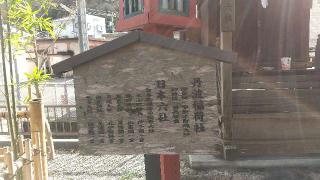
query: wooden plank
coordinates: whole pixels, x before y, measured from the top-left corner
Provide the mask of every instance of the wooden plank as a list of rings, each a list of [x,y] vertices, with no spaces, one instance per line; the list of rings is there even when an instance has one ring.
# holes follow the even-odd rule
[[[308,97],[298,97],[300,98],[294,97],[290,98],[286,97],[282,97],[276,96],[278,97],[271,97],[269,98],[266,96],[262,97],[260,97],[256,99],[252,98],[242,98],[236,99],[235,97],[234,101],[233,106],[237,106],[256,105],[274,105],[276,106],[280,104],[287,104],[314,105],[320,104],[320,98],[310,96]]]
[[[256,157],[257,156],[286,156],[309,155],[314,155],[319,153],[320,146],[320,142],[319,138],[317,139],[310,139],[288,140],[282,140],[274,141],[276,140],[268,141],[242,141],[236,140],[238,141],[229,142],[235,145],[239,148],[240,155],[244,157],[252,156]]]
[[[320,131],[318,130],[320,127],[320,112],[311,112],[309,113],[275,113],[261,114],[245,115],[243,114],[234,116],[234,127],[233,131],[235,136],[234,140],[262,140],[283,140],[306,139],[320,139]]]
[[[295,75],[316,75],[320,73],[320,70],[314,69],[309,70],[305,69],[299,70],[288,70],[284,71],[280,70],[262,71],[256,71],[255,73],[241,72],[233,72],[233,77],[246,77],[246,76],[250,77],[259,75],[260,76],[278,76]]]
[[[288,82],[270,83],[266,82],[254,83],[242,83],[238,84],[234,83],[232,86],[233,89],[281,89],[290,88],[305,89],[316,88],[320,88],[320,81],[304,81],[300,82]]]
[[[260,112],[260,113],[283,112],[291,112],[318,111],[320,108],[320,89],[311,89],[309,90],[272,90],[263,91],[265,90],[259,91],[260,90],[254,91],[233,91],[233,95],[234,103],[233,102],[234,109],[233,113],[256,113]]]
[[[261,97],[259,96],[268,97],[276,96],[281,97],[279,96],[286,97],[316,97],[320,96],[320,89],[289,89],[291,90],[283,89],[285,90],[278,89],[280,90],[244,90],[234,91],[232,92],[233,96],[233,98],[238,99],[244,99],[251,98],[255,99]]]
[[[320,121],[320,112],[316,111],[311,112],[299,113],[298,112],[294,113],[277,113],[259,114],[235,114],[233,117],[236,119],[246,119],[256,121],[254,120],[261,119],[268,119],[266,118],[275,119],[279,119],[277,120],[285,119],[289,119],[293,118],[302,117],[306,119],[307,121],[309,118],[314,119],[319,118]]]
[[[277,82],[290,82],[313,81],[320,81],[320,73],[316,74],[306,75],[259,75],[253,76],[255,75],[249,76],[233,76],[233,84],[246,83],[253,83],[266,82],[270,83]]]
[[[262,113],[266,113],[295,112],[300,112],[319,111],[320,109],[320,105],[319,101],[316,101],[312,102],[308,102],[308,104],[300,103],[294,103],[272,104],[249,105],[245,105],[233,106],[233,113],[236,114],[247,114]]]

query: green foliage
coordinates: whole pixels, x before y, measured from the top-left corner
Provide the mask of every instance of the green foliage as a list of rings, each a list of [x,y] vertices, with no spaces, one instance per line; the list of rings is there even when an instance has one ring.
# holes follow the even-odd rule
[[[43,83],[51,79],[51,76],[49,74],[45,74],[43,71],[38,69],[39,68],[34,68],[32,73],[24,73],[25,75],[28,79],[28,81],[22,85],[29,87],[27,88],[31,88],[31,86],[34,86],[35,88],[39,88],[39,84]],[[24,103],[28,103],[31,98],[31,94],[25,97],[24,102]]]
[[[138,177],[139,175],[137,173],[133,172],[127,172],[125,173],[121,176],[119,180],[133,180],[133,179]]]
[[[39,67],[36,67],[31,74],[25,73],[25,75],[28,79],[28,82],[24,84],[30,89],[31,89],[31,86],[35,87],[37,97],[41,96],[39,88],[39,84],[44,82],[50,79],[50,75],[46,74],[41,70],[43,65],[46,58],[40,57],[37,47],[37,37],[38,33],[45,32],[49,34],[52,39],[56,39],[52,22],[52,19],[48,17],[48,13],[50,9],[57,7],[51,0],[0,0],[0,5],[7,7],[5,12],[3,12],[4,22],[14,29],[10,34],[10,37],[7,33],[6,41],[10,41],[12,46],[15,48],[15,54],[21,50],[27,52],[31,52],[29,55]],[[27,99],[31,99],[31,90],[29,94]]]
[[[48,32],[51,38],[55,39],[55,34],[53,30],[52,18],[47,17],[50,8],[51,9],[57,7],[56,4],[52,3],[51,0],[8,0],[8,9],[6,13],[5,23],[8,23],[18,31],[10,34],[12,35],[6,39],[11,41],[13,46],[17,49],[24,49],[26,50],[33,46],[36,41],[36,37],[39,32]],[[6,0],[0,0],[0,3],[4,3]]]
[[[49,74],[45,74],[43,71],[38,69],[39,68],[34,68],[33,72],[31,74],[27,73],[25,73],[25,75],[28,79],[27,85],[29,86],[30,85],[37,85],[51,79],[51,76]]]

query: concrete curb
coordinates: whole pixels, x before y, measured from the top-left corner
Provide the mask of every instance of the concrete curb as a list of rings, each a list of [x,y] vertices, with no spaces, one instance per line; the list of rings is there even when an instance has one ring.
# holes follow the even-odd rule
[[[272,158],[250,159],[246,159],[234,161],[226,161],[215,157],[210,155],[190,155],[189,160],[191,168],[198,169],[222,168],[257,168],[255,169],[264,168],[287,167],[315,167],[320,166],[320,156],[296,157],[280,157]]]

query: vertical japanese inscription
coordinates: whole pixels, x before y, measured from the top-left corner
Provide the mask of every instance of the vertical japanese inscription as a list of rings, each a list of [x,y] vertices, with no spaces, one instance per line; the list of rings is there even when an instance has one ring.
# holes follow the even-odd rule
[[[191,134],[190,125],[189,107],[188,102],[189,97],[188,94],[188,87],[182,87],[180,88],[181,92],[181,100],[182,114],[181,112],[182,118],[183,136],[189,136]]]
[[[147,88],[145,91],[145,104],[147,115],[148,129],[148,133],[154,133],[154,119],[153,108],[152,91],[151,89]]]
[[[159,122],[162,122],[169,121],[167,112],[168,110],[168,104],[166,102],[167,98],[165,90],[166,86],[166,81],[164,80],[157,80],[156,82],[156,86],[158,90],[157,94],[157,98],[158,118]]]
[[[128,128],[127,132],[128,134],[128,138],[129,142],[134,142],[135,140],[135,135],[134,137],[135,131],[135,125],[134,118],[133,113],[134,115],[134,110],[132,106],[133,106],[133,96],[130,94],[126,94],[124,100],[124,109],[129,115],[128,124]]]
[[[178,124],[180,121],[179,103],[179,101],[177,100],[179,100],[178,96],[179,92],[179,88],[173,88],[171,89],[172,99],[172,113],[173,123]]]
[[[205,131],[204,122],[204,107],[203,94],[202,87],[203,83],[200,78],[194,78],[192,84],[193,89],[192,92],[193,103],[194,111],[194,118],[195,122],[194,126],[194,130],[196,133],[203,132]]]
[[[138,137],[140,143],[144,142],[145,131],[145,127],[143,113],[143,98],[141,94],[137,94],[136,96],[135,109],[135,113],[137,117],[137,123],[138,127],[139,139]]]
[[[144,143],[147,135],[156,132],[156,126],[161,126],[161,123],[167,122],[174,126],[182,128],[183,137],[190,136],[193,130],[197,134],[206,131],[205,124],[205,108],[203,88],[204,84],[200,77],[191,79],[189,86],[179,87],[168,87],[165,80],[157,80],[155,89],[147,88],[143,92],[137,93],[130,93],[114,95],[106,94],[91,96],[87,96],[85,100],[86,104],[86,109],[79,105],[79,109],[84,116],[89,121],[87,122],[89,142],[101,144],[107,143],[112,144],[122,144],[127,142],[136,143]],[[156,119],[160,124],[155,123]],[[123,117],[123,113],[128,114]]]

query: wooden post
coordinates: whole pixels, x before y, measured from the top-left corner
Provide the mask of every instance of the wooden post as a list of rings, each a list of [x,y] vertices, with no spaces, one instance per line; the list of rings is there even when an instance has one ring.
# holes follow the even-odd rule
[[[222,132],[223,130],[223,136],[224,140],[232,140],[232,113],[233,115],[232,108],[232,64],[222,63],[220,64],[221,71],[221,110],[223,127]],[[220,0],[220,13],[221,43],[221,49],[228,51],[233,51],[233,32],[235,29],[235,0]],[[237,153],[236,148],[228,145],[224,145],[224,158],[227,160],[232,160],[237,158]]]
[[[218,8],[219,4],[219,0],[201,0],[199,5],[200,7],[201,27],[201,41],[202,45],[207,46],[217,46],[217,36],[220,31],[219,28],[220,25],[218,23],[219,21],[218,16],[219,18]]]
[[[6,165],[8,170],[9,176],[10,179],[14,177],[14,168],[13,153],[11,152],[6,152],[4,155],[4,161]]]
[[[160,156],[161,168],[161,180],[180,180],[180,160],[179,155],[162,155]]]
[[[315,65],[316,69],[320,69],[320,33],[318,36],[315,52]]]
[[[33,132],[39,133],[39,143],[37,147],[40,151],[41,158],[41,178],[42,176],[44,180],[48,180],[47,157],[46,140],[45,131],[45,127],[44,108],[40,99],[35,99],[30,102],[30,108],[29,106],[30,116],[30,121],[31,131],[33,135]],[[35,143],[35,139],[33,139],[37,137],[32,137],[32,141],[34,145]]]
[[[31,162],[32,158],[31,160],[32,152],[31,143],[30,139],[26,139],[24,143],[25,154],[25,158],[27,162],[23,167],[23,179],[26,180],[32,180],[32,169]]]

